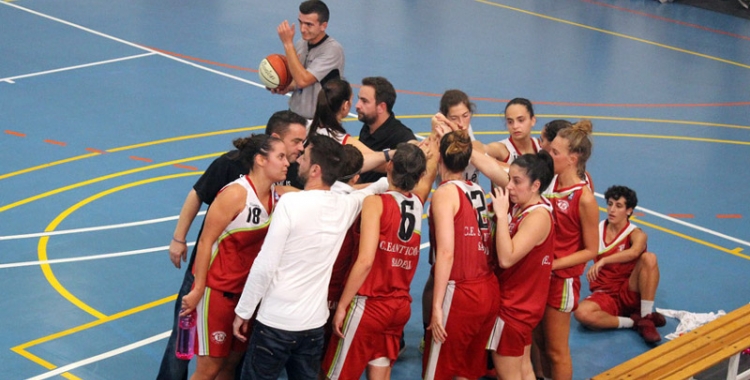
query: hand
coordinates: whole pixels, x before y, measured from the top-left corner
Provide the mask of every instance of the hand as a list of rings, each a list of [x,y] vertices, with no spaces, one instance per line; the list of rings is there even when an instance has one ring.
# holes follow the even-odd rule
[[[594,263],[587,273],[587,278],[589,282],[595,281],[597,278],[601,269],[604,265],[603,261],[601,260],[599,261]]]
[[[186,263],[187,257],[187,247],[186,243],[177,242],[175,239],[172,239],[169,245],[169,253],[170,259],[174,266],[179,269],[181,268],[181,261]]]
[[[182,297],[180,316],[184,316],[190,314],[196,307],[198,303],[202,297],[202,292],[198,292],[195,288],[189,292],[189,293]]]
[[[293,40],[295,32],[295,25],[293,24],[290,26],[287,20],[284,20],[277,28],[277,32],[279,37],[283,44],[293,44]]]
[[[444,343],[447,338],[447,334],[444,327],[442,323],[443,315],[442,309],[433,309],[431,321],[430,325],[427,329],[432,331],[432,335],[434,340],[440,343]]]
[[[490,194],[492,199],[493,207],[495,213],[498,217],[507,216],[509,207],[509,198],[508,191],[502,187],[495,187]]]
[[[438,113],[432,117],[431,122],[431,134],[436,136],[439,141],[444,135],[452,131],[450,127],[447,123],[447,119],[440,113]]]
[[[421,141],[418,145],[425,155],[427,161],[429,161],[433,156],[438,149],[436,142],[437,141],[436,137],[431,134],[429,137]]]
[[[246,320],[235,314],[235,318],[233,322],[233,335],[239,340],[243,343],[247,341],[248,320]]]
[[[284,95],[293,90],[293,86],[291,84],[290,86],[286,86],[284,87],[280,86],[273,89],[268,88],[266,87],[267,90],[274,94],[277,94]]]
[[[337,307],[336,312],[332,321],[332,325],[334,330],[334,333],[338,336],[343,339],[344,335],[342,329],[344,320],[346,316],[346,308]]]

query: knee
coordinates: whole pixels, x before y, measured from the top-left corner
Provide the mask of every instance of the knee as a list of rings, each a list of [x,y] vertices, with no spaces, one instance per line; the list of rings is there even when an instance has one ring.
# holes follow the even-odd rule
[[[641,262],[641,266],[645,269],[650,270],[654,270],[658,271],[658,264],[657,257],[654,253],[650,252],[644,252],[640,257],[639,261]]]
[[[592,310],[589,309],[586,304],[582,302],[576,310],[573,315],[576,320],[583,325],[590,328],[593,323],[593,316]]]

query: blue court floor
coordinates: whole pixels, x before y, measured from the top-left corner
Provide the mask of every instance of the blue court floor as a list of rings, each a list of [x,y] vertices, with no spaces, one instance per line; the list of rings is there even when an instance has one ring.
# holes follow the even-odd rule
[[[283,19],[296,20],[298,1],[176,0],[0,0],[0,290],[0,379],[154,379],[171,325],[173,302],[184,272],[173,267],[166,252],[180,207],[193,183],[213,159],[230,148],[232,139],[261,131],[271,113],[286,108],[286,98],[270,94],[260,84],[255,69],[263,56],[284,51],[274,29]],[[730,311],[750,301],[750,216],[748,167],[750,163],[750,22],[692,7],[649,0],[421,0],[327,1],[332,12],[328,33],[343,44],[346,55],[345,77],[355,85],[365,76],[386,76],[399,91],[394,113],[416,132],[426,133],[442,92],[454,87],[468,92],[478,107],[472,126],[484,143],[502,139],[507,135],[501,114],[508,99],[522,96],[534,102],[538,119],[535,131],[551,119],[592,119],[594,126],[594,152],[588,167],[599,194],[615,183],[636,189],[641,206],[634,221],[649,235],[648,248],[659,256],[662,277],[655,306],[697,312]],[[634,331],[589,332],[573,321],[570,342],[576,379],[588,378],[650,349]],[[420,375],[421,291],[429,267],[424,253],[413,284],[414,309],[406,331],[407,350],[393,369],[393,379],[417,379]],[[350,119],[344,126],[356,136],[362,123]],[[670,320],[661,335],[674,331],[678,321]]]

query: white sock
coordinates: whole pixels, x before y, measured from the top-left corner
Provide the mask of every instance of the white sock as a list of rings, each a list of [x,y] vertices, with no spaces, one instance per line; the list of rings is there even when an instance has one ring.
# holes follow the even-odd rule
[[[617,317],[618,319],[618,329],[627,328],[631,328],[634,326],[634,322],[631,318],[627,317]]]
[[[652,300],[641,300],[641,317],[644,317],[649,314],[653,312],[654,301]]]

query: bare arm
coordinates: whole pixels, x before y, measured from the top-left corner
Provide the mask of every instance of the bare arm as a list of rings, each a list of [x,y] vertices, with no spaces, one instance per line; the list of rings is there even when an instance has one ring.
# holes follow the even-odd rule
[[[595,258],[598,252],[598,245],[599,241],[598,230],[598,206],[592,193],[587,187],[583,187],[583,194],[580,199],[579,209],[583,239],[584,249],[573,253],[571,255],[554,260],[552,267],[552,271],[566,268],[585,263]]]
[[[187,260],[187,252],[186,237],[192,223],[200,208],[202,203],[195,190],[191,189],[186,198],[182,207],[169,247],[169,253],[170,259],[176,268],[181,269],[181,261],[184,262]]]
[[[505,145],[499,142],[492,142],[484,145],[485,151],[488,155],[500,161],[506,161],[510,153]]]
[[[455,240],[454,233],[454,217],[458,209],[458,198],[453,185],[441,186],[433,195],[433,200],[431,204],[437,244],[436,259],[434,267],[434,285],[432,311],[432,318],[429,328],[432,332],[435,340],[442,343],[448,338],[444,325],[442,308],[454,259]]]
[[[647,242],[647,235],[639,227],[631,232],[630,236],[631,242],[631,246],[630,248],[603,258],[594,264],[587,273],[587,278],[590,282],[597,278],[602,267],[609,264],[629,262],[638,258],[646,250]]]
[[[471,163],[483,174],[491,180],[491,182],[498,186],[505,187],[509,183],[508,165],[476,150],[472,150]]]
[[[293,89],[305,88],[317,82],[317,78],[304,67],[297,54],[293,40],[295,32],[295,24],[290,25],[286,20],[278,26],[277,31],[283,45],[287,59],[289,70],[293,78],[293,83],[289,86]]]
[[[510,268],[523,258],[536,246],[544,242],[551,230],[552,226],[552,222],[549,213],[541,208],[533,211],[522,220],[515,235],[511,238],[509,228],[507,215],[508,205],[508,193],[502,188],[495,188],[491,194],[493,204],[497,213],[496,240],[497,255],[499,264],[502,268]]]
[[[383,209],[381,198],[378,196],[368,196],[364,201],[362,210],[361,233],[358,257],[351,270],[339,301],[333,321],[333,327],[336,334],[343,338],[342,328],[347,308],[368,276],[374,261],[380,233],[380,220]]]

